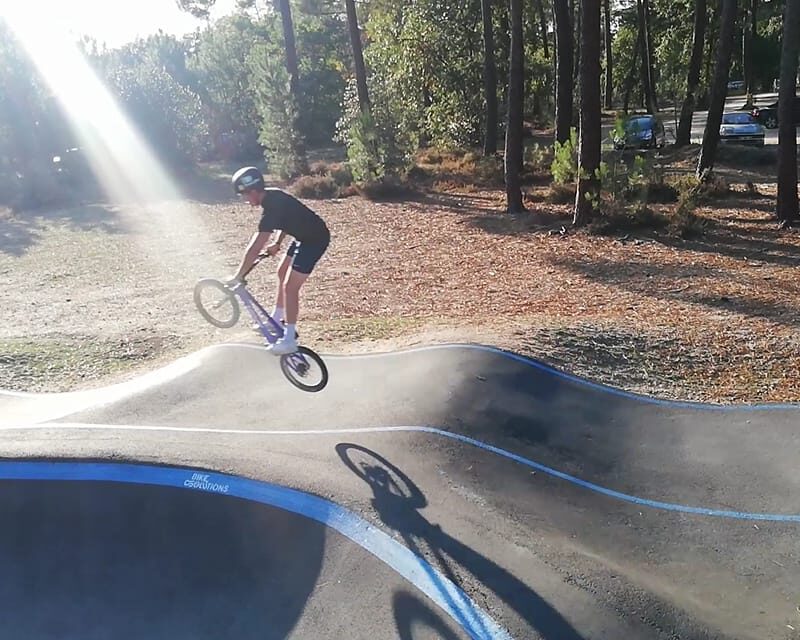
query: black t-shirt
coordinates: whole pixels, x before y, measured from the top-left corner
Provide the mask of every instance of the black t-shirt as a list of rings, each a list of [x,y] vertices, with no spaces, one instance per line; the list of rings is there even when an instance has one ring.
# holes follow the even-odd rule
[[[327,244],[330,239],[329,229],[323,219],[301,202],[289,194],[277,188],[266,188],[262,204],[263,212],[258,228],[259,232],[270,232],[276,230],[280,230],[293,237],[299,242],[309,244]]]

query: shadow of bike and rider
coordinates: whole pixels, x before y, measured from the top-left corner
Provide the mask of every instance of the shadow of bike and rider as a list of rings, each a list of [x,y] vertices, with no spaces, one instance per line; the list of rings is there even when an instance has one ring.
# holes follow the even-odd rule
[[[469,572],[484,587],[490,590],[543,638],[555,640],[582,640],[583,636],[557,611],[530,587],[506,569],[449,534],[438,525],[428,521],[419,511],[428,504],[425,496],[418,486],[396,466],[375,451],[361,445],[350,443],[340,443],[335,447],[339,457],[350,470],[367,483],[373,492],[372,505],[383,524],[400,534],[407,547],[418,556],[432,558],[431,564],[438,568],[444,576],[461,589],[467,591],[456,567]],[[409,615],[418,616],[420,621],[440,628],[441,620],[437,622],[433,611],[422,612],[418,603],[412,607],[406,597],[395,603],[396,622],[402,638],[411,638]]]

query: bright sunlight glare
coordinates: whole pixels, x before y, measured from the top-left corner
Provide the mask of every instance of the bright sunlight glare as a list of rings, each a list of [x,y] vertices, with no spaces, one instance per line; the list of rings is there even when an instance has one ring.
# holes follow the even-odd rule
[[[165,169],[95,73],[76,44],[53,23],[42,19],[36,4],[15,3],[4,9],[4,18],[63,107],[95,174],[112,202],[118,205],[120,214],[126,217],[126,226],[140,237],[142,248],[152,259],[161,261],[171,272],[191,270],[194,277],[198,271],[220,268],[220,264],[208,264],[214,255],[198,214],[184,199],[177,180]],[[193,230],[190,242],[186,230]],[[124,204],[140,205],[126,208]]]

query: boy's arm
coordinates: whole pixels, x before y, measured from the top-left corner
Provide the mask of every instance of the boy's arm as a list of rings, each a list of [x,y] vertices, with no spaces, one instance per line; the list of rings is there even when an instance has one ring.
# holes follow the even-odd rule
[[[253,234],[233,280],[241,280],[248,272],[252,267],[262,249],[269,239],[271,234],[270,232],[265,232],[261,231]]]
[[[276,247],[276,248],[280,246],[286,234],[283,230],[278,230],[275,235],[274,239],[272,240],[271,245]]]

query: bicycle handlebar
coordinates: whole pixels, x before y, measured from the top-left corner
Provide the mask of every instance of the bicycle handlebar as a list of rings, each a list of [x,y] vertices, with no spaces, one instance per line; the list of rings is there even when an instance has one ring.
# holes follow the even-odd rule
[[[268,253],[260,253],[249,269],[245,273],[240,280],[242,284],[246,284],[245,279],[249,274],[262,260],[266,258],[271,257]]]

